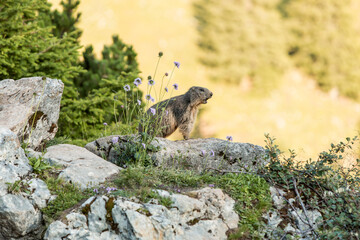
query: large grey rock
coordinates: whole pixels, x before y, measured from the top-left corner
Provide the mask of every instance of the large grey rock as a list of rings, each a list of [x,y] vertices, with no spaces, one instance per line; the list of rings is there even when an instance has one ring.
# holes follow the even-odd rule
[[[193,139],[178,141],[171,141],[164,138],[156,138],[151,143],[154,147],[159,147],[159,151],[155,152],[148,152],[155,164],[159,166],[172,167],[181,165],[198,171],[202,171],[206,169],[216,169],[234,171],[238,171],[245,168],[249,171],[257,171],[258,168],[265,165],[268,161],[264,148],[253,144],[232,142],[214,138],[204,139]],[[139,135],[130,135],[128,136],[110,136],[101,138],[87,144],[85,148],[99,156],[115,163],[119,161],[119,156],[118,151],[123,151],[127,142],[139,143]],[[114,144],[113,139],[118,137],[118,142]]]
[[[135,203],[124,197],[110,198],[103,196],[92,197],[87,200],[76,213],[72,213],[66,216],[67,222],[65,226],[55,222],[50,225],[45,235],[45,239],[52,239],[48,236],[53,236],[55,240],[60,235],[67,239],[124,239],[128,240],[149,239],[177,240],[184,239],[227,239],[226,233],[229,229],[236,228],[239,218],[233,210],[234,201],[225,194],[219,189],[204,188],[198,191],[191,192],[188,196],[180,194],[171,194],[165,191],[158,191],[164,196],[170,197],[173,201],[173,206],[169,209],[161,205],[149,203]],[[111,213],[105,207],[110,200],[114,203]],[[89,209],[87,216],[83,215],[81,209]],[[108,219],[104,221],[105,215],[113,221],[111,224]]]
[[[64,239],[64,237],[70,234],[70,230],[69,229],[65,224],[60,221],[54,221],[56,222],[52,222],[48,228],[44,236],[44,239],[47,240],[60,240]]]
[[[38,239],[38,235],[42,228],[41,221],[42,219],[40,211],[35,209],[28,199],[21,196],[9,194],[4,196],[0,197],[0,233],[5,239],[18,238],[24,237],[26,235],[25,239]]]
[[[21,177],[28,174],[32,169],[27,158],[26,157],[24,152],[20,145],[19,141],[16,135],[11,131],[8,128],[0,127],[0,196],[7,194],[7,189],[8,187],[6,183],[13,183],[16,181],[20,180],[20,176]]]
[[[0,81],[0,126],[7,127],[17,135],[21,141],[27,143],[29,147],[35,149],[40,148],[43,142],[54,138],[58,128],[57,122],[59,117],[60,103],[64,85],[61,80],[38,77],[32,77],[30,78],[23,78],[16,81],[11,79],[7,79]]]
[[[64,166],[66,168],[60,173],[59,177],[63,178],[68,181],[79,184],[81,188],[85,188],[98,185],[101,183],[105,182],[106,179],[114,174],[118,173],[121,168],[101,158],[90,152],[84,148],[73,145],[65,144],[61,144],[47,148],[47,151],[43,158],[52,164]]]

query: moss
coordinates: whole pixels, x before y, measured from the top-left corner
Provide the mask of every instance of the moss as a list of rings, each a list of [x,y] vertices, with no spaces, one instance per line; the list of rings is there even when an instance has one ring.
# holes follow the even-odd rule
[[[112,215],[112,209],[113,209],[115,204],[114,203],[115,198],[114,197],[110,197],[108,201],[107,201],[105,205],[106,211],[106,220],[109,225],[110,225],[112,230],[116,231],[118,226],[118,224],[114,222]]]

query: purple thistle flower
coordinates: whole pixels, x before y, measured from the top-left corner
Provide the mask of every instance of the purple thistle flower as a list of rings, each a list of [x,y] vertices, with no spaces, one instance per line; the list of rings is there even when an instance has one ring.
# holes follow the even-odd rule
[[[146,149],[146,144],[144,143],[142,143],[143,148]]]
[[[151,86],[152,86],[156,83],[155,82],[153,79],[149,79],[151,80],[148,80],[148,84]]]
[[[151,95],[149,94],[148,93],[145,97],[146,100],[148,101],[152,99]]]
[[[112,143],[115,144],[118,142],[119,138],[120,137],[113,137],[112,139]]]
[[[179,68],[180,64],[179,62],[175,61],[174,62],[175,66],[178,68]]]
[[[229,141],[233,141],[233,137],[231,136],[226,136],[226,139]]]
[[[168,88],[166,87],[165,86],[165,91],[168,92]]]
[[[178,90],[178,84],[176,83],[174,84],[173,85],[174,89],[177,90]]]
[[[131,89],[129,85],[127,83],[124,87],[125,92],[126,91],[130,91]]]
[[[141,78],[136,78],[134,81],[134,85],[139,86],[142,82]]]
[[[168,76],[168,74],[169,73],[165,72],[165,76]]]
[[[210,156],[214,156],[215,154],[213,150],[210,151]]]
[[[216,186],[213,184],[209,184],[208,186],[213,188],[214,187]]]
[[[102,124],[105,126],[109,125],[105,122]]]
[[[156,114],[156,110],[154,108],[150,108],[151,113],[154,115]]]
[[[93,191],[94,193],[98,193],[98,189],[94,189]]]
[[[205,150],[201,150],[202,156],[205,156],[206,152]]]
[[[137,101],[138,105],[141,105],[141,100],[138,99]]]

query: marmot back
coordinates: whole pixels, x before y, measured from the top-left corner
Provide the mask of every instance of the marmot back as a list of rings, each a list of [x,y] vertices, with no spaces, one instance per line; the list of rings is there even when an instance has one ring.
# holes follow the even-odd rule
[[[208,99],[212,97],[213,93],[206,88],[198,87],[193,86],[185,94],[173,97],[169,99],[160,102],[152,106],[147,110],[146,115],[150,121],[150,126],[147,127],[147,132],[153,134],[154,134],[158,137],[167,137],[171,135],[178,127],[184,138],[184,139],[188,139],[195,122],[198,111],[199,104],[206,104]],[[139,133],[146,131],[140,123],[139,128]],[[155,110],[155,115],[151,112],[151,108]]]

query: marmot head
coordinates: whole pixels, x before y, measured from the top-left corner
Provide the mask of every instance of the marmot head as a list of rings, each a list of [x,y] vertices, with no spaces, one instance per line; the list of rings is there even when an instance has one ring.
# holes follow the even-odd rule
[[[194,86],[195,87],[191,87],[186,94],[188,94],[190,98],[191,105],[196,106],[202,104],[206,104],[208,99],[209,99],[212,97],[213,93],[206,88]]]

